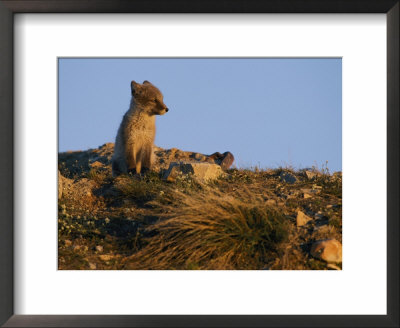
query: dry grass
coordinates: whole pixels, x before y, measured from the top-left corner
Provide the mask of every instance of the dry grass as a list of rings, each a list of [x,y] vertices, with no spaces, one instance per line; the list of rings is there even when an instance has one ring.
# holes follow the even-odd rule
[[[149,173],[143,176],[127,175],[122,175],[114,180],[114,187],[118,194],[117,198],[134,201],[140,204],[143,204],[151,200],[155,199],[163,188],[162,182],[159,176],[150,171]]]
[[[102,185],[106,183],[109,183],[111,180],[112,179],[111,172],[105,170],[101,170],[95,169],[92,168],[86,175],[87,178],[94,181],[99,185]]]
[[[268,206],[245,192],[240,193],[240,198],[226,195],[220,192],[210,190],[190,195],[178,192],[169,195],[171,202],[167,204],[154,204],[160,211],[160,220],[148,228],[148,232],[152,235],[147,246],[129,259],[127,266],[131,268],[170,269],[259,269],[265,267],[266,263],[277,256],[279,245],[286,240],[288,233],[288,225],[287,218],[278,210]]]

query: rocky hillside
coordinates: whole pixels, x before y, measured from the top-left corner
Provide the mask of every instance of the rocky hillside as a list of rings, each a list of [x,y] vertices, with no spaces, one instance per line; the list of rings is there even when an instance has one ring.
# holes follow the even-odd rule
[[[231,168],[234,158],[229,152],[208,155],[174,149],[155,148],[155,164],[153,170],[142,175],[130,174],[113,178],[111,172],[112,142],[98,148],[86,151],[59,153],[59,269],[259,269],[276,270],[341,269],[342,253],[342,177],[340,172],[331,175],[327,170],[306,169],[297,171],[286,168],[248,170]]]

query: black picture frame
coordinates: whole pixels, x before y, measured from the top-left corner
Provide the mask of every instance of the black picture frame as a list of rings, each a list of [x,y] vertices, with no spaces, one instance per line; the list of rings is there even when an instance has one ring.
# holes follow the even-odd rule
[[[131,0],[58,0],[29,0],[25,1],[13,0],[0,0],[0,148],[2,152],[0,159],[0,323],[6,327],[241,327],[399,327],[399,185],[399,154],[400,150],[399,125],[399,15],[400,7],[399,0],[212,0]],[[14,315],[13,280],[14,273],[13,268],[13,178],[14,174],[13,151],[13,19],[15,13],[385,13],[387,17],[387,315],[285,315],[240,315],[236,316],[224,315],[119,315],[115,316],[107,315]]]

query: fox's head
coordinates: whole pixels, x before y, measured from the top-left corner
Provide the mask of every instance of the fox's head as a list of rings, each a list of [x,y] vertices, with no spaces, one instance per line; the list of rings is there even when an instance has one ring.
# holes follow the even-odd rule
[[[169,110],[163,101],[163,96],[159,89],[152,84],[148,81],[144,81],[143,84],[136,83],[135,81],[131,81],[131,90],[136,106],[142,110],[150,115],[162,115],[169,111]]]

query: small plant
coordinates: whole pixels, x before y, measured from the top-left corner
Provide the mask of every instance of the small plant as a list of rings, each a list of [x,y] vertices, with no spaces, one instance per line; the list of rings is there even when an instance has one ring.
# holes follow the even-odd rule
[[[245,169],[237,170],[239,169],[231,169],[226,172],[229,173],[225,176],[220,178],[221,181],[225,181],[231,183],[243,183],[250,184],[254,181],[253,177],[255,174],[255,172],[251,170]]]
[[[340,216],[336,215],[332,216],[329,220],[329,225],[330,225],[336,228],[341,230],[342,228],[342,218]]]
[[[69,177],[71,175],[70,171],[66,165],[66,163],[64,162],[59,162],[58,167],[59,172],[60,170],[61,175],[65,177]]]
[[[120,193],[119,198],[124,199],[130,199],[140,204],[145,203],[156,198],[164,188],[163,187],[165,184],[160,178],[158,174],[153,172],[148,172],[142,176],[132,175],[133,174],[125,175],[120,177],[115,181],[114,185],[116,189]]]
[[[92,168],[86,175],[87,178],[94,181],[100,185],[103,185],[105,182],[110,180],[111,178],[111,177],[110,173],[104,170],[100,170],[94,169]]]
[[[198,191],[202,189],[201,185],[193,178],[192,174],[182,174],[181,171],[176,178],[174,182],[175,187],[179,188],[181,190],[186,193],[190,193],[192,191]]]
[[[322,165],[322,174],[327,175],[328,175],[329,177],[330,173],[328,166],[328,162],[326,159],[325,165]]]

